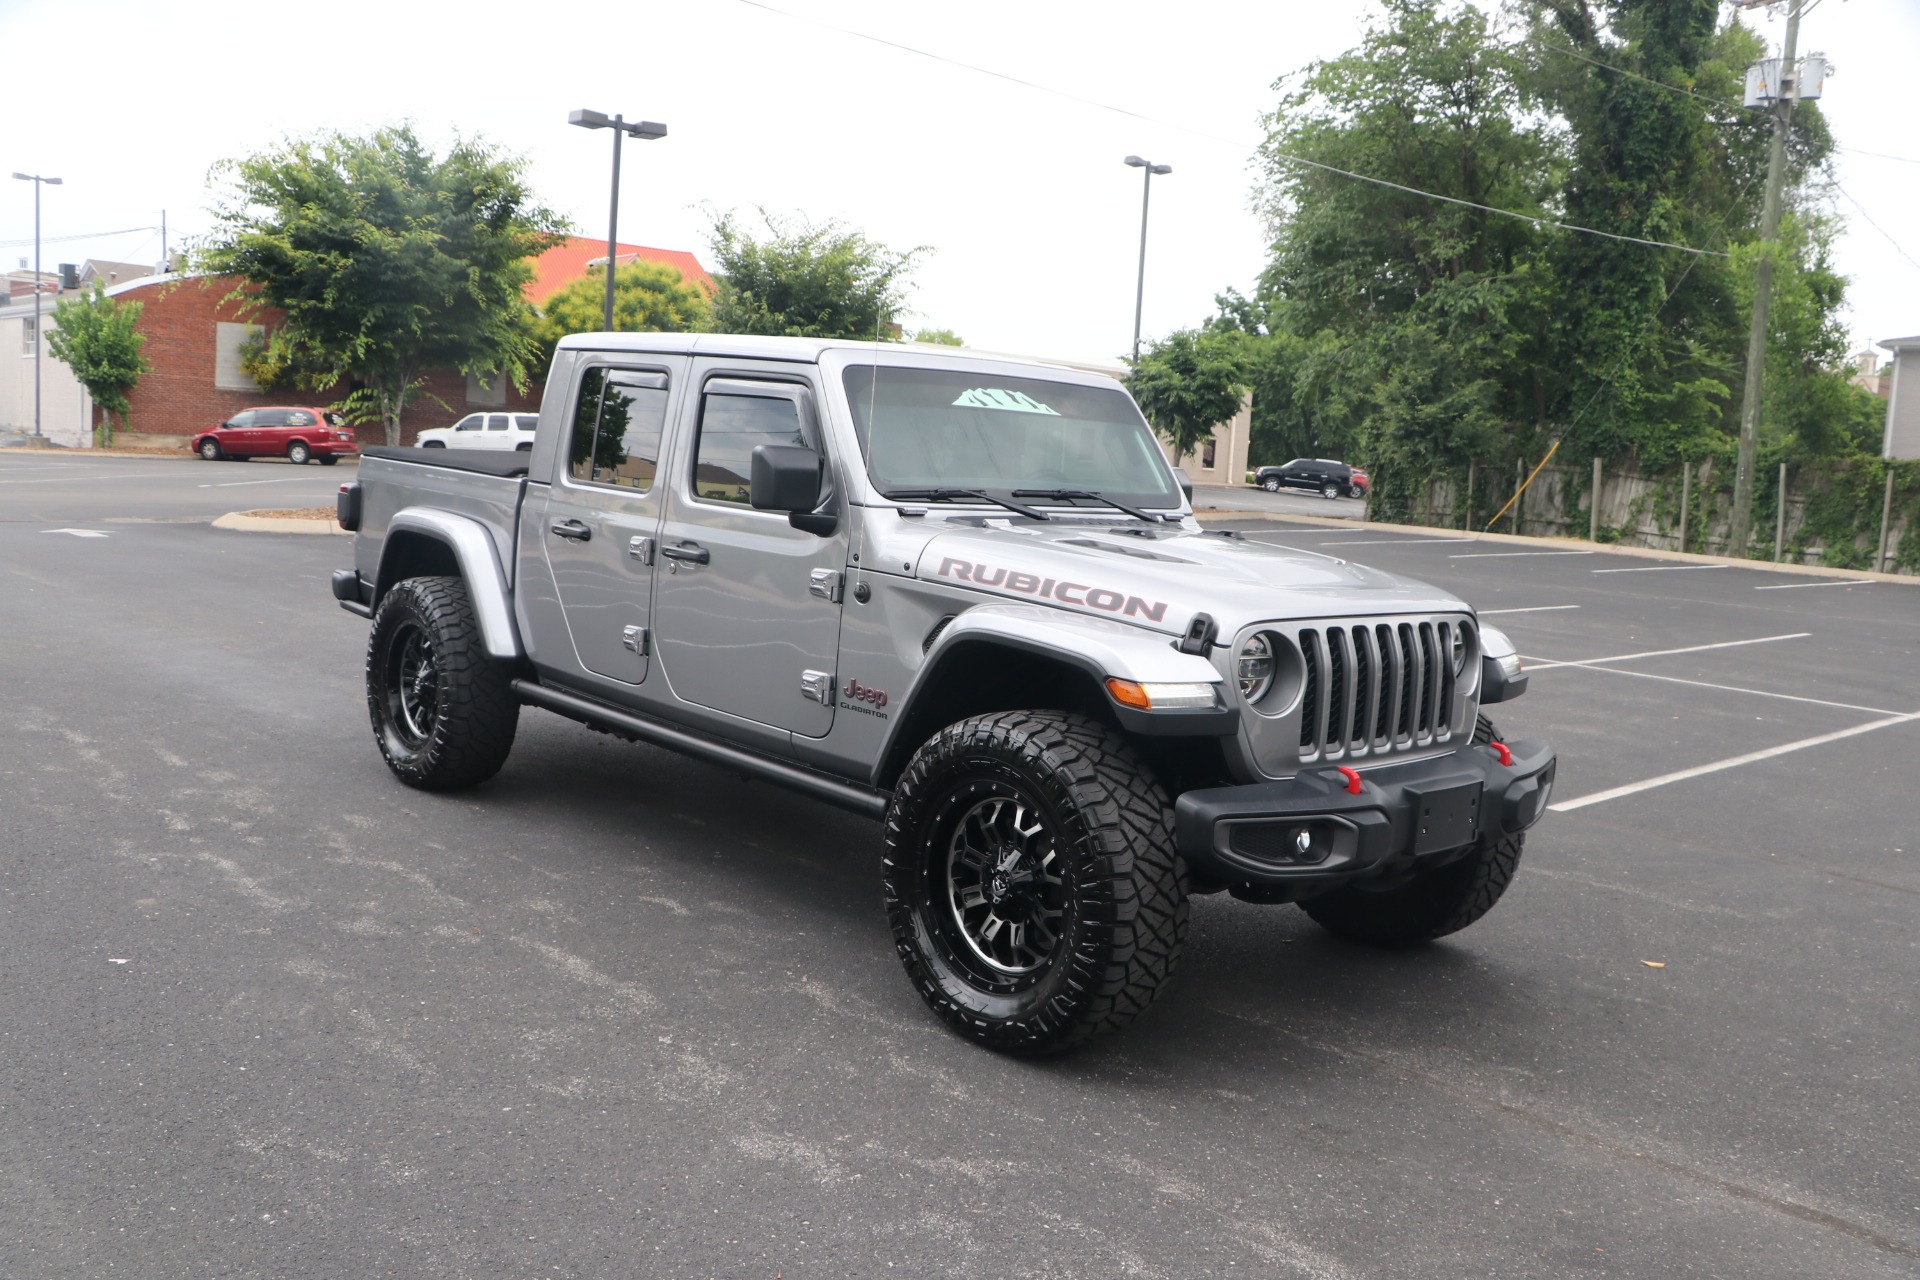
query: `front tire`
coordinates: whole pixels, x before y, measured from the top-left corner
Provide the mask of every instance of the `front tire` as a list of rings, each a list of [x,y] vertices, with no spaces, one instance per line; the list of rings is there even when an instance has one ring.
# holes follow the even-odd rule
[[[887,819],[883,882],[890,926],[908,976],[924,1000],[956,1033],[995,1050],[1030,1056],[1059,1052],[1130,1023],[1149,1006],[1176,966],[1187,926],[1187,869],[1174,849],[1171,804],[1128,745],[1109,728],[1085,717],[1054,711],[1012,711],[971,718],[948,727],[920,748],[900,780]]]
[[[366,671],[368,706],[374,734],[388,766],[404,784],[425,790],[449,790],[477,785],[496,774],[509,755],[517,728],[518,704],[511,691],[509,671],[487,655],[465,582],[455,577],[422,577],[404,580],[387,593],[375,615],[371,631]]]
[[[1524,832],[1501,837],[1484,837],[1464,855],[1448,864],[1384,882],[1383,887],[1369,888],[1366,882],[1353,883],[1298,904],[1320,926],[1349,941],[1389,948],[1417,946],[1466,928],[1492,909],[1504,893],[1518,869],[1524,845]],[[1499,733],[1483,714],[1477,721],[1473,742],[1479,746],[1495,740]]]
[[[205,461],[219,461],[222,456],[222,449],[216,440],[209,439],[202,442],[197,450],[199,454]]]
[[[1266,492],[1273,493],[1277,493],[1281,488],[1281,482],[1276,478],[1269,478],[1262,482],[1261,486]]]

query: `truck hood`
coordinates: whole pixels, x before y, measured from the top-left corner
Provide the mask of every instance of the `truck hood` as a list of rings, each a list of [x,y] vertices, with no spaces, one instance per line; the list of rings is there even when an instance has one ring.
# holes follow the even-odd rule
[[[952,525],[923,544],[915,571],[917,578],[968,587],[990,595],[1045,603],[1181,635],[1196,613],[1211,614],[1224,637],[1255,621],[1467,610],[1455,596],[1420,582],[1319,554],[1201,529],[1198,525],[1129,526],[1064,520],[1042,525],[989,520],[976,525]]]

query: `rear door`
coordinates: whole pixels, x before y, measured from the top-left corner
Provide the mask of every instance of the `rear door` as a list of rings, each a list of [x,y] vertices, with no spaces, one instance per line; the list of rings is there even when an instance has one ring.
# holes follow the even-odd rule
[[[283,452],[290,434],[288,429],[289,411],[284,409],[265,409],[256,411],[254,428],[249,435],[249,451],[268,456],[277,455]]]
[[[802,444],[825,453],[818,412],[819,389],[792,365],[746,365],[704,360],[695,370],[702,377],[690,450],[670,467],[660,553],[665,570],[654,579],[659,660],[675,699],[809,737],[825,736],[833,721],[843,573],[847,562],[847,519],[827,538],[791,527],[785,513],[754,510],[747,502],[752,453],[759,444]]]
[[[674,371],[666,365],[639,360],[589,364],[576,383],[570,434],[537,531],[552,573],[576,657],[585,670],[630,684],[640,684],[648,675],[652,642],[649,626],[662,498],[658,475]]]

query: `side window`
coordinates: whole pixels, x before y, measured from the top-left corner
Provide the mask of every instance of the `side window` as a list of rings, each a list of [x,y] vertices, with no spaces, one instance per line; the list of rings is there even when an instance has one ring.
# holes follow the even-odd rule
[[[532,432],[536,430],[538,421],[538,415],[532,414],[518,414],[513,416],[516,429],[523,432]]]
[[[466,417],[455,424],[454,431],[465,432],[482,430],[484,423],[485,415],[476,414]]]
[[[504,431],[508,429],[509,421],[509,415],[503,414],[490,414],[487,418],[486,430],[491,431]]]
[[[294,427],[311,427],[317,424],[314,414],[308,411],[300,410],[288,411],[286,425]]]
[[[288,413],[283,410],[260,410],[255,412],[253,426],[261,428],[278,428],[288,425]]]
[[[255,423],[256,415],[254,411],[243,411],[230,419],[222,425],[231,429],[243,429],[252,427]]]
[[[693,483],[695,496],[705,500],[748,504],[753,449],[763,444],[810,445],[803,428],[797,401],[784,395],[753,395],[730,391],[709,393],[704,397]]]
[[[590,368],[584,373],[574,416],[569,453],[569,475],[576,481],[614,485],[644,491],[652,487],[656,475],[667,408],[668,384],[665,373],[601,367]]]

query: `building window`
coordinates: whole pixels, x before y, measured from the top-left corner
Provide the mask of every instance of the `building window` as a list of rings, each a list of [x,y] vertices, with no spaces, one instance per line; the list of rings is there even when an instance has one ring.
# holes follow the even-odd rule
[[[466,403],[475,406],[497,407],[506,405],[507,381],[505,375],[498,371],[487,375],[488,385],[482,386],[479,376],[470,372],[466,377]]]
[[[1203,445],[1201,457],[1201,469],[1213,469],[1216,465],[1216,437],[1210,436]]]
[[[241,359],[243,347],[251,339],[257,339],[265,335],[262,326],[241,323],[217,322],[215,340],[214,386],[220,390],[259,391],[259,386],[242,370]]]
[[[31,357],[35,354],[37,343],[37,319],[33,317],[22,317],[22,355]]]

